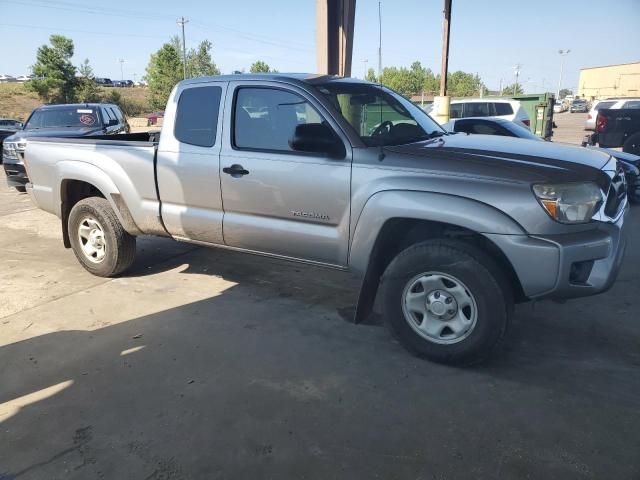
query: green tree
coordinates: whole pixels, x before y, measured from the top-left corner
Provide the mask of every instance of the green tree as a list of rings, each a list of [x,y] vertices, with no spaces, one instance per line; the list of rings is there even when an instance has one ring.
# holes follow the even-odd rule
[[[211,55],[212,43],[208,40],[203,40],[196,49],[191,49],[187,55],[187,74],[192,77],[220,75],[220,71],[212,59]]]
[[[42,100],[47,103],[69,103],[74,101],[77,82],[75,77],[76,69],[71,62],[74,51],[73,40],[60,35],[51,35],[49,39],[51,46],[43,45],[37,50],[36,62],[32,67],[32,72],[36,78],[27,83],[27,88],[37,93]]]
[[[78,83],[76,94],[78,101],[88,103],[101,101],[101,93],[95,82],[95,77],[91,66],[88,59],[85,59],[83,63],[79,66],[78,71],[81,77],[77,79]]]
[[[524,93],[524,91],[521,84],[511,84],[513,85],[508,85],[503,88],[502,95],[508,95],[506,96],[516,95],[520,95]]]
[[[270,66],[265,62],[260,60],[258,60],[251,65],[250,69],[250,73],[268,73],[275,72],[275,70],[272,70]]]
[[[571,95],[573,94],[572,90],[564,88],[559,91],[559,97],[560,99],[564,99],[566,96]]]
[[[154,108],[160,109],[165,107],[171,91],[176,84],[183,79],[182,64],[179,53],[174,44],[170,43],[166,43],[156,52],[151,55],[149,63],[146,69],[146,76],[148,83],[150,105]]]
[[[373,68],[369,68],[364,79],[368,81],[377,83],[378,82],[377,77]]]
[[[479,96],[481,90],[484,86],[479,76],[474,74],[461,71],[456,71],[449,74],[448,77],[447,94],[451,96],[465,97],[466,96]]]

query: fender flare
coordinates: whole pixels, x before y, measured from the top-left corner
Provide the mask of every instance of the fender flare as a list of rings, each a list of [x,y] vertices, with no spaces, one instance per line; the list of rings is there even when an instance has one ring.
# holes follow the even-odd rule
[[[98,167],[90,163],[74,161],[62,161],[56,164],[58,177],[53,197],[59,199],[56,203],[57,212],[56,213],[63,222],[63,231],[65,228],[65,219],[63,219],[63,209],[62,186],[65,181],[73,180],[82,181],[92,185],[102,193],[105,198],[110,204],[122,226],[129,233],[133,235],[139,235],[142,233],[134,221],[122,198],[120,190],[110,177],[102,170]]]
[[[361,284],[356,313],[355,324],[365,320],[372,310],[382,272],[371,266],[372,255],[380,233],[387,221],[402,218],[444,223],[464,228],[482,234],[524,235],[526,231],[514,219],[492,206],[475,200],[450,194],[417,191],[397,190],[387,190],[375,193],[367,200],[358,217],[352,230],[353,234],[349,252],[349,267],[360,280]]]

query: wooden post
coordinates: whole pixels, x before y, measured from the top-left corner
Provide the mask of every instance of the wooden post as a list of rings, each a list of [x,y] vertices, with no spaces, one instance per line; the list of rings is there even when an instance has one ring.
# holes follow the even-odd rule
[[[441,71],[440,92],[440,96],[445,96],[447,93],[447,79],[448,67],[449,45],[451,10],[452,0],[444,0],[443,37]]]

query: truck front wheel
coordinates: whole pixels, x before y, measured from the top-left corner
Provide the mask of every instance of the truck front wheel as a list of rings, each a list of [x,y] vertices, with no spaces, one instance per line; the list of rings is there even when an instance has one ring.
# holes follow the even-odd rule
[[[68,225],[70,242],[76,257],[85,269],[95,275],[103,277],[113,277],[127,270],[134,261],[136,250],[136,238],[125,231],[107,200],[99,197],[90,197],[82,200],[75,204],[69,215]]]
[[[400,253],[388,266],[382,278],[381,289],[384,318],[393,334],[408,349],[419,356],[441,363],[460,365],[469,365],[485,360],[497,347],[505,335],[513,307],[513,301],[510,289],[496,264],[478,249],[461,242],[445,240],[432,240],[413,245]]]

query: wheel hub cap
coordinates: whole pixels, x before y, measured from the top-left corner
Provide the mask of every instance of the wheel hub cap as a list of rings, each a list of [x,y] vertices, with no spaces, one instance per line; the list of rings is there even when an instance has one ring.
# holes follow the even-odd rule
[[[78,230],[78,237],[83,253],[87,259],[94,263],[100,263],[105,257],[106,251],[106,247],[103,228],[95,218],[89,217],[85,217],[80,223]]]
[[[471,334],[476,324],[477,318],[477,305],[475,299],[467,287],[459,280],[451,275],[438,272],[428,272],[416,276],[408,282],[403,292],[402,303],[403,312],[406,320],[417,333],[431,342],[442,344],[450,344],[459,342]]]

